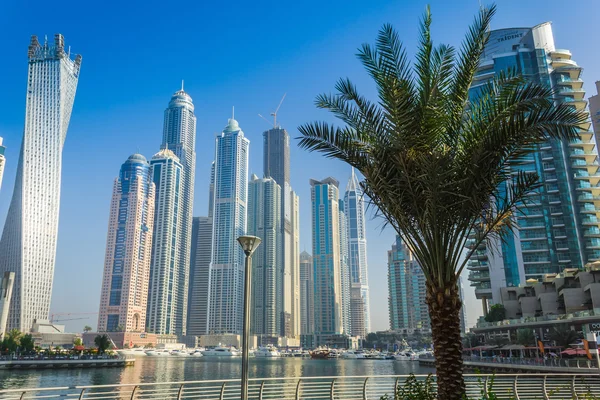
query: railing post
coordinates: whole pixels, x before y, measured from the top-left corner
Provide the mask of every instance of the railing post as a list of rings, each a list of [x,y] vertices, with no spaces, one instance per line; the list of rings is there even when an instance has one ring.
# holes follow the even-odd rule
[[[302,381],[303,380],[299,379],[296,387],[295,400],[299,400],[300,398],[300,386]]]
[[[399,378],[396,378],[394,386],[394,398],[393,396],[394,400],[396,397],[397,392],[398,394],[399,384]]]
[[[134,386],[130,399],[131,400],[133,400],[135,397],[136,392],[138,388],[138,386]]]
[[[330,400],[334,400],[334,390],[335,382],[335,378],[333,378],[331,383],[330,390]]]
[[[80,394],[79,396],[79,400],[82,400],[84,395],[84,393],[86,389],[84,389],[86,388],[82,389]]]
[[[518,400],[520,399],[518,393],[518,386],[517,382],[519,375],[516,375],[514,379],[513,386],[514,395],[516,400]]]
[[[261,381],[261,383],[259,391],[259,400],[262,400],[263,393],[265,381],[263,381],[265,380]]]
[[[367,387],[368,379],[370,378],[366,377],[363,386],[363,400],[367,400]],[[394,397],[395,399],[395,395],[394,393]]]
[[[21,400],[23,400],[26,393],[26,391],[22,392],[21,396],[18,398]]]
[[[484,381],[484,395],[486,399],[488,396],[488,381],[489,377],[487,374]]]
[[[224,382],[221,388],[220,396],[220,400],[223,400],[224,399],[224,395],[225,391],[226,382]]]
[[[543,378],[543,395],[545,400],[548,400],[549,398],[549,396],[547,392],[547,375],[544,375]]]
[[[576,375],[573,375],[571,383],[572,391],[572,399],[577,400],[578,400],[578,396],[577,395],[575,383],[576,377]]]
[[[178,392],[177,396],[177,400],[180,400],[184,389],[184,384],[181,384],[179,389]]]

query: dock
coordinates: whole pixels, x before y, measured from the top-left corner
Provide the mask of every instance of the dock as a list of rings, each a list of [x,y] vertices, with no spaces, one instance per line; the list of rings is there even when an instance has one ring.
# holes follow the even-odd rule
[[[135,358],[121,357],[115,358],[79,359],[22,359],[0,360],[0,370],[11,370],[48,369],[60,369],[83,368],[108,368],[132,366],[135,362]]]

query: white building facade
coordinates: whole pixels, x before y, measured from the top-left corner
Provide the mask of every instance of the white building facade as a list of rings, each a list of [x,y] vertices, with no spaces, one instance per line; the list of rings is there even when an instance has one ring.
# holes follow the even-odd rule
[[[15,328],[26,332],[30,330],[35,319],[48,319],[54,273],[59,219],[62,153],[75,96],[82,58],[78,54],[73,61],[65,50],[63,35],[56,34],[53,43],[40,44],[36,36],[32,36],[28,54],[29,60],[24,133],[13,194],[0,243],[0,273],[7,271],[16,272],[7,330]]]
[[[223,132],[216,139],[214,179],[212,258],[210,269],[209,284],[209,300],[208,333],[213,334],[233,333],[238,335],[242,331],[244,271],[244,253],[235,240],[246,233],[248,186],[248,172],[249,142],[235,119],[231,118]]]
[[[183,199],[183,168],[178,158],[171,150],[163,149],[154,155],[150,162],[152,180],[155,186],[155,209],[148,300],[148,306],[146,316],[146,326],[148,332],[162,335],[177,335],[176,317],[184,312],[184,303],[181,299],[187,296],[182,296],[180,292],[186,289],[185,282],[180,281],[181,277],[186,275],[180,270],[189,266],[180,264],[184,258],[180,254],[186,247],[182,245]]]

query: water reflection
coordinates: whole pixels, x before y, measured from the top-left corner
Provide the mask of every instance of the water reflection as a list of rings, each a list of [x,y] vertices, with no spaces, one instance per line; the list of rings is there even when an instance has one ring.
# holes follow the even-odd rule
[[[233,379],[239,378],[241,371],[241,358],[222,359],[203,357],[199,358],[161,357],[138,357],[134,365],[126,368],[65,369],[57,370],[0,370],[0,388],[22,388],[88,385],[125,384],[206,380]],[[429,368],[419,367],[419,362],[378,360],[318,360],[287,358],[278,359],[250,359],[249,377],[276,377],[377,375],[426,374],[434,371]]]

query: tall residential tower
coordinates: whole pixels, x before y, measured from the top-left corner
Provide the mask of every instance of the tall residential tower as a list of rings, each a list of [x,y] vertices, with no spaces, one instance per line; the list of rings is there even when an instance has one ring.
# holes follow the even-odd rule
[[[4,170],[6,160],[4,155],[5,151],[5,147],[2,145],[3,141],[3,137],[0,137],[0,188],[1,190]]]
[[[249,142],[235,119],[231,118],[224,130],[216,139],[214,182],[212,259],[210,267],[209,285],[210,285],[209,301],[208,334],[232,333],[238,334],[242,332],[244,270],[244,253],[235,240],[246,233],[246,227],[248,188],[248,172]]]
[[[28,75],[24,131],[13,194],[0,242],[0,274],[7,271],[16,272],[7,330],[15,328],[25,332],[30,330],[35,319],[48,320],[54,273],[59,219],[62,153],[67,133],[81,65],[81,56],[77,55],[73,61],[70,57],[70,52],[65,50],[63,35],[56,34],[53,43],[40,44],[36,36],[31,37],[28,54]]]
[[[557,273],[566,268],[583,268],[584,264],[600,259],[600,208],[597,204],[597,199],[600,194],[598,167],[598,158],[589,121],[580,125],[580,138],[571,141],[551,139],[537,146],[537,151],[520,159],[509,166],[512,173],[520,171],[536,173],[540,179],[541,186],[529,196],[526,208],[514,218],[519,229],[504,239],[491,244],[493,251],[481,244],[468,263],[469,278],[478,298],[482,299],[484,312],[487,312],[487,302],[500,303],[500,287],[523,285],[527,279],[539,279],[548,273]],[[544,23],[531,28],[510,28],[491,31],[479,69],[476,74],[471,90],[471,96],[476,98],[481,87],[489,82],[497,73],[512,67],[527,79],[556,90],[556,100],[583,112],[586,108],[581,77],[582,68],[573,61],[569,50],[556,48],[550,23]],[[473,237],[467,246],[474,246],[476,241]]]
[[[175,335],[186,335],[190,254],[191,244],[194,189],[196,155],[195,150],[196,128],[196,119],[192,99],[183,89],[183,83],[181,90],[174,93],[164,114],[164,121],[163,136],[161,148],[170,150],[178,157],[183,169],[181,184],[182,188],[181,211],[181,236],[178,247],[180,269],[178,273],[179,289],[174,300],[178,304],[175,314]]]
[[[114,183],[110,211],[104,269],[98,320],[98,332],[144,332],[145,328],[152,244],[155,196],[155,186],[152,181],[150,165],[142,155],[135,154],[130,156],[122,166],[118,177]]]
[[[600,81],[595,81],[596,90],[596,94],[589,98],[589,106],[595,139],[597,144],[600,140]],[[1,180],[1,173],[0,178]]]
[[[313,312],[314,314],[313,306],[314,296],[313,292],[314,288],[313,277],[313,263],[311,255],[304,250],[300,255],[300,303],[301,335],[313,334]]]

